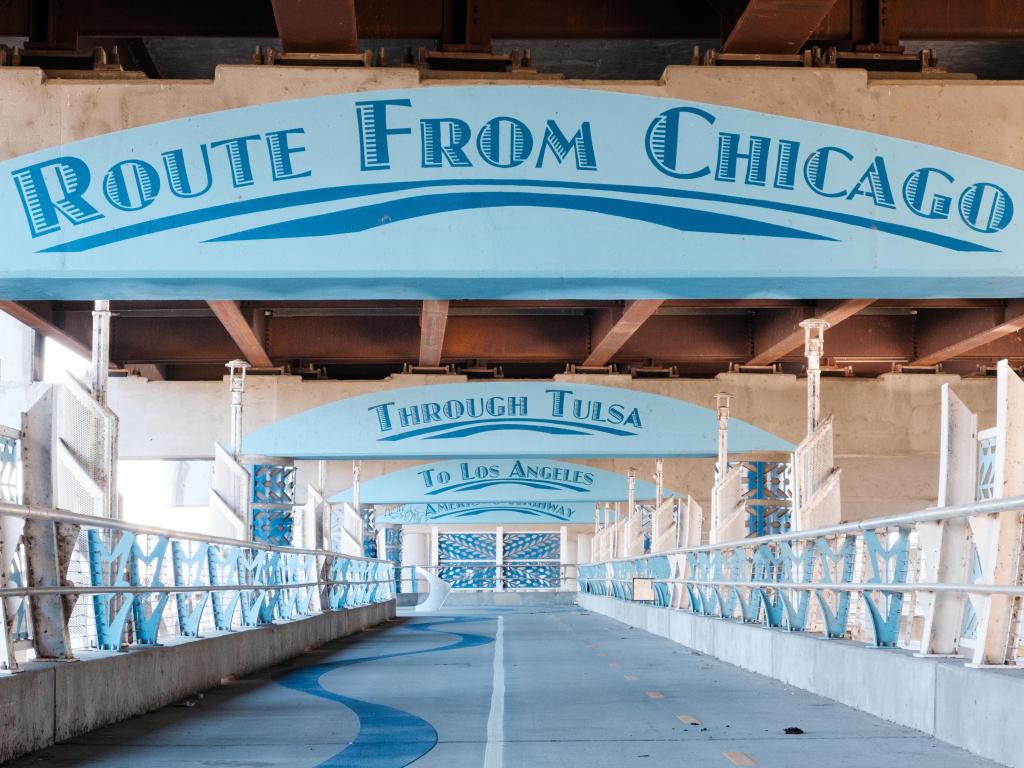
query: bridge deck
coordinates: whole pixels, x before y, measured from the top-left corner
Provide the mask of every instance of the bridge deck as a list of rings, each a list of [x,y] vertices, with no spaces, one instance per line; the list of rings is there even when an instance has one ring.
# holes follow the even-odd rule
[[[23,759],[13,765],[90,766],[343,766],[439,768],[443,767],[648,766],[831,766],[898,765],[904,768],[995,765],[920,734],[689,651],[671,642],[574,608],[461,609],[441,615],[405,617],[383,627],[310,653],[292,664],[229,683],[195,699],[194,706],[177,705],[83,736]],[[804,734],[786,735],[788,727],[799,727]],[[115,689],[95,695],[117,696]]]

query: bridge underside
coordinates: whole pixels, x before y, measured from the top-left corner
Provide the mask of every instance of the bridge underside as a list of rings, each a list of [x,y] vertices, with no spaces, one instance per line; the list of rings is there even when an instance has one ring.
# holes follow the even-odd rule
[[[965,767],[992,764],[920,734],[696,653],[671,642],[574,607],[463,608],[441,614],[409,615],[352,639],[312,651],[290,664],[228,683],[194,699],[60,744],[12,765],[168,766],[225,765],[438,766],[467,765],[550,766],[666,766],[671,765],[850,766],[879,765]]]

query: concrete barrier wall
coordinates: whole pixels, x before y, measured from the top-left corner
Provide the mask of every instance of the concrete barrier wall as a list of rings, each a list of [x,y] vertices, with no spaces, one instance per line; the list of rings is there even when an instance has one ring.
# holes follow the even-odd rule
[[[0,763],[14,757],[166,705],[221,684],[224,678],[252,673],[301,654],[305,650],[356,633],[395,617],[394,600],[384,603],[226,633],[215,633],[198,640],[180,639],[157,647],[134,648],[122,653],[82,652],[77,661],[27,663],[19,673],[0,676]]]
[[[580,593],[577,602],[581,607],[666,638],[723,661],[928,734],[973,753],[1015,768],[1024,768],[1024,730],[1021,726],[1021,704],[1024,700],[1024,670],[968,669],[960,659],[917,658],[907,651],[876,649],[859,644],[696,615],[685,611],[658,607]]]

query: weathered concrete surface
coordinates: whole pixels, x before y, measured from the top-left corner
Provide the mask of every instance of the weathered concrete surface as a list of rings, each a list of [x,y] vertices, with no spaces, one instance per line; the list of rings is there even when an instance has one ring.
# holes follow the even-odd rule
[[[1024,730],[1020,726],[1020,702],[1024,700],[1024,671],[966,669],[962,660],[917,658],[905,651],[875,649],[856,643],[823,639],[817,636],[776,630],[599,596],[580,594],[577,601],[582,607],[671,640],[696,651],[888,720],[920,731],[984,757],[1018,768],[1024,767]]]
[[[1015,127],[1024,122],[1024,85],[1020,81],[890,80],[871,78],[862,70],[791,68],[669,66],[659,81],[550,80],[550,85],[642,94],[743,108],[868,131],[935,145],[1019,168],[1024,160],[1024,135]],[[6,67],[0,71],[0,103],[18,104],[18,110],[9,110],[0,124],[0,160],[79,139],[150,123],[262,103],[329,94],[451,84],[452,80],[426,77],[413,68],[369,68],[220,66],[213,81],[133,80],[124,81],[48,80],[40,69]],[[460,83],[516,82],[483,78],[461,78]],[[545,88],[545,81],[527,79],[521,82]]]
[[[395,617],[395,601],[343,611],[326,613],[290,622],[210,635],[199,640],[183,640],[149,648],[135,648],[119,654],[80,653],[78,661],[66,663],[29,663],[17,674],[0,676],[0,763],[1,761],[167,705],[220,684],[226,678],[249,674],[302,654],[305,650],[356,633]]]
[[[285,766],[343,765],[364,768],[478,768],[483,765],[538,768],[608,768],[755,765],[765,768],[861,768],[868,765],[907,768],[976,768],[992,764],[921,734],[680,647],[673,642],[574,607],[466,608],[430,615],[409,615],[382,628],[304,655],[299,661],[211,690],[192,708],[170,707],[74,739],[18,761],[15,765],[183,768],[202,765]],[[786,727],[802,728],[800,735],[785,735]]]

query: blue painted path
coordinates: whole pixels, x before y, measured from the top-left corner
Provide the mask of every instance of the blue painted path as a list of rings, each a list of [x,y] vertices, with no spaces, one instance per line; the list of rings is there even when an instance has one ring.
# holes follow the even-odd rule
[[[504,734],[498,750],[504,768],[575,768],[772,766],[776,768],[890,766],[905,768],[972,768],[994,765],[920,734],[692,652],[676,644],[572,607],[466,608],[431,616],[412,615],[305,655],[293,663],[210,690],[191,707],[174,706],[74,739],[10,765],[188,768],[192,766],[253,766],[402,768],[481,768],[489,735]],[[498,674],[504,684],[503,717],[489,724]],[[502,623],[501,664],[495,664],[495,636],[500,615]],[[787,736],[784,729],[795,726],[805,733]]]

